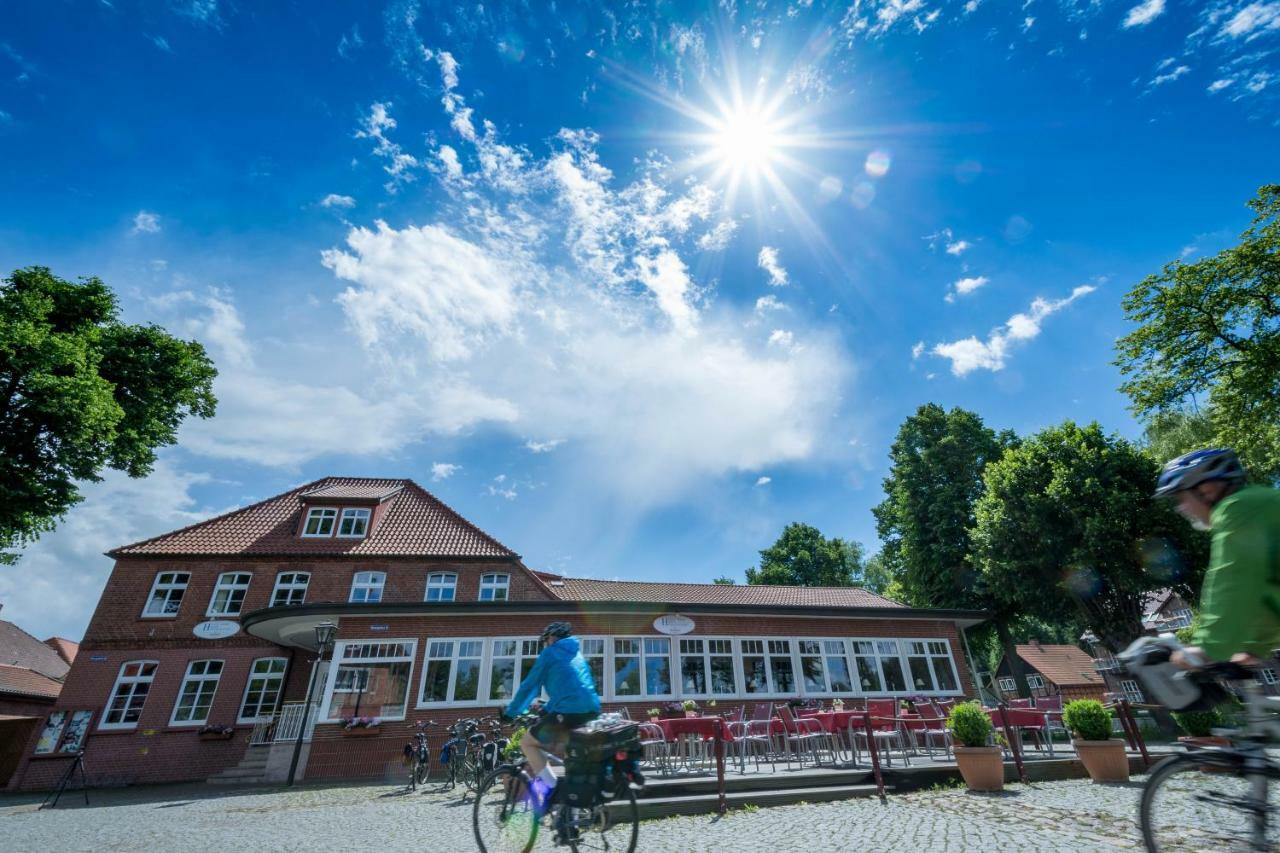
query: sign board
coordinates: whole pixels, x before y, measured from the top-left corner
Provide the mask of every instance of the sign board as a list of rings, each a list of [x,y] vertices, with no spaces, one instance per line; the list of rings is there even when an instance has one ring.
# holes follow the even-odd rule
[[[372,632],[384,632],[389,630],[389,626],[384,624],[369,625],[369,630]]]
[[[655,619],[653,624],[655,629],[660,633],[668,635],[681,635],[689,633],[694,629],[695,625],[693,620],[681,614],[666,614]]]
[[[240,629],[239,623],[228,620],[211,620],[196,625],[193,630],[193,635],[201,639],[214,640],[229,637],[239,633]]]
[[[89,657],[90,662],[99,663],[107,662],[108,658],[107,655],[99,654],[94,654]]]

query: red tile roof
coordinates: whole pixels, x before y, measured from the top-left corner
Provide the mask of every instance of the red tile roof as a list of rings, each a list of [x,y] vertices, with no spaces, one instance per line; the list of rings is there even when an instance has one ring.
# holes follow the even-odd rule
[[[109,556],[274,556],[297,555],[406,556],[515,558],[515,553],[465,519],[410,479],[328,478],[309,483],[256,504],[154,538],[115,549]],[[385,503],[381,517],[365,539],[323,538],[299,538],[298,532],[305,495],[323,490],[327,494],[361,494],[366,496],[396,491]]]
[[[43,643],[53,649],[59,656],[63,660],[69,665],[73,662],[78,652],[79,647],[79,643],[60,637],[51,637],[43,641]]]
[[[70,665],[54,650],[11,622],[0,620],[0,665],[11,665],[34,671],[52,679],[64,679]]]
[[[1060,687],[1069,686],[1095,686],[1105,684],[1104,679],[1095,671],[1093,661],[1089,654],[1074,645],[1062,645],[1020,644],[1015,646],[1016,654],[1028,665],[1040,673],[1049,681]]]
[[[374,482],[334,482],[303,492],[303,497],[309,499],[348,500],[367,500],[380,501],[397,493],[403,488],[403,482],[393,486],[388,486],[375,480]]]
[[[561,598],[574,601],[623,601],[683,604],[721,604],[729,606],[773,606],[873,608],[900,608],[904,606],[863,589],[850,587],[808,587],[761,585],[729,585],[601,580],[566,577],[548,581],[551,590]]]
[[[62,688],[62,683],[25,667],[0,664],[0,694],[47,698],[57,698]]]

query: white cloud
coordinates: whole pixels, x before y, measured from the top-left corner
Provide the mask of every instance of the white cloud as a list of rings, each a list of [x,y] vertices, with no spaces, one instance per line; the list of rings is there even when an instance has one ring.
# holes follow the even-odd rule
[[[1165,11],[1165,0],[1143,0],[1145,1],[1131,8],[1124,19],[1122,26],[1126,29],[1145,26],[1153,21]]]
[[[1088,284],[1075,287],[1070,296],[1052,301],[1037,297],[1026,313],[1015,314],[1002,326],[992,331],[985,342],[973,337],[952,342],[938,344],[933,347],[932,353],[950,360],[952,373],[957,376],[963,376],[977,369],[1002,370],[1014,344],[1027,342],[1038,336],[1044,319],[1093,291],[1097,288]]]
[[[353,197],[334,193],[330,193],[323,198],[320,203],[322,207],[329,208],[351,208],[357,203]]]
[[[419,165],[415,157],[404,152],[399,144],[392,142],[385,133],[396,128],[398,123],[389,115],[391,103],[375,103],[370,106],[370,113],[355,134],[355,138],[366,138],[375,141],[374,153],[387,161],[383,168],[391,178],[384,186],[388,192],[396,192],[402,183],[413,181],[416,177],[412,170]]]
[[[462,167],[456,151],[454,148],[448,145],[441,145],[437,151],[437,155],[439,159],[444,166],[448,176],[454,178],[460,178],[463,173]]]
[[[133,223],[132,234],[148,233],[158,233],[162,230],[158,215],[154,213],[142,210],[134,216]]]
[[[920,358],[924,351],[926,346],[924,341],[919,341],[915,344],[914,344],[911,351],[913,360]]]
[[[1216,93],[1231,86],[1235,82],[1234,78],[1222,78],[1214,81],[1207,87],[1207,91],[1211,93]]]
[[[963,296],[975,291],[989,283],[989,278],[985,276],[977,276],[975,277],[967,277],[959,279],[952,284],[952,292],[948,293],[946,297],[946,301],[953,302],[957,296]]]
[[[971,243],[962,239],[952,242],[948,242],[945,249],[946,253],[951,255],[958,256],[972,247]]]
[[[755,485],[757,487],[761,487],[767,485],[772,482],[771,478],[767,476],[761,476],[756,480]]]
[[[564,443],[564,439],[553,439],[546,441],[540,442],[532,440],[525,441],[525,447],[532,452],[536,454],[549,453]]]
[[[431,470],[432,480],[438,482],[449,478],[463,467],[460,464],[436,462],[431,465]]]
[[[787,349],[794,347],[794,337],[793,333],[787,330],[775,329],[771,333],[768,339],[768,345]]]
[[[755,308],[756,313],[762,315],[770,311],[775,311],[784,310],[788,307],[775,296],[770,294],[756,299]]]
[[[726,219],[717,223],[715,227],[701,236],[697,242],[698,248],[704,251],[722,251],[727,248],[736,232],[738,224],[735,220]]]
[[[501,497],[509,501],[517,499],[518,494],[517,487],[514,482],[509,482],[506,474],[500,474],[494,478],[493,482],[486,486],[486,493],[491,496],[496,496]]]
[[[660,252],[656,258],[637,257],[637,278],[655,294],[659,307],[667,315],[676,331],[690,332],[696,323],[696,312],[686,299],[692,288],[687,269],[677,253],[668,249]]]
[[[1280,29],[1280,2],[1254,2],[1238,10],[1227,22],[1220,31],[1222,36],[1233,38],[1246,37],[1251,39],[1263,31]]]
[[[777,248],[769,246],[763,246],[758,253],[757,262],[759,267],[768,273],[770,286],[783,286],[788,284],[789,279],[787,271],[779,262],[779,252]]]
[[[1186,65],[1179,65],[1171,71],[1167,73],[1159,75],[1152,79],[1150,83],[1151,87],[1159,86],[1176,80],[1188,73],[1191,69]]]

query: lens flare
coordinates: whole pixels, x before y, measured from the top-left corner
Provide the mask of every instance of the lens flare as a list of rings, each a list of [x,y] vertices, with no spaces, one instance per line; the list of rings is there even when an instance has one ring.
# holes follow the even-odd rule
[[[867,157],[864,166],[865,171],[868,176],[875,178],[879,178],[883,177],[888,173],[891,163],[891,158],[889,153],[884,150],[874,150]]]

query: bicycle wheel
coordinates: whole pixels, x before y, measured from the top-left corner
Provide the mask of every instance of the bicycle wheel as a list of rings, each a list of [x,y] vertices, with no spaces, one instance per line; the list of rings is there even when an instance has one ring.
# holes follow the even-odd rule
[[[424,758],[416,764],[415,773],[416,784],[420,784],[425,785],[429,776],[429,760]]]
[[[486,777],[482,759],[477,752],[469,751],[466,758],[464,779],[467,790],[471,792],[477,792],[480,786]]]
[[[592,810],[590,824],[581,826],[577,838],[570,841],[569,845],[573,853],[585,853],[589,851],[610,851],[614,853],[634,853],[638,839],[639,819],[635,792],[627,788],[624,793],[617,796],[611,801]],[[581,814],[584,810],[571,809],[571,813]]]
[[[517,767],[506,765],[496,769],[480,784],[473,807],[473,829],[481,853],[526,853],[532,849],[537,839],[541,820],[536,817],[522,776]]]
[[[1207,751],[1168,758],[1153,769],[1144,788],[1140,804],[1139,819],[1147,850],[1156,853],[1173,851],[1212,850],[1216,852],[1280,849],[1280,803],[1275,786],[1268,786],[1267,774],[1244,775],[1243,759],[1237,754]]]

